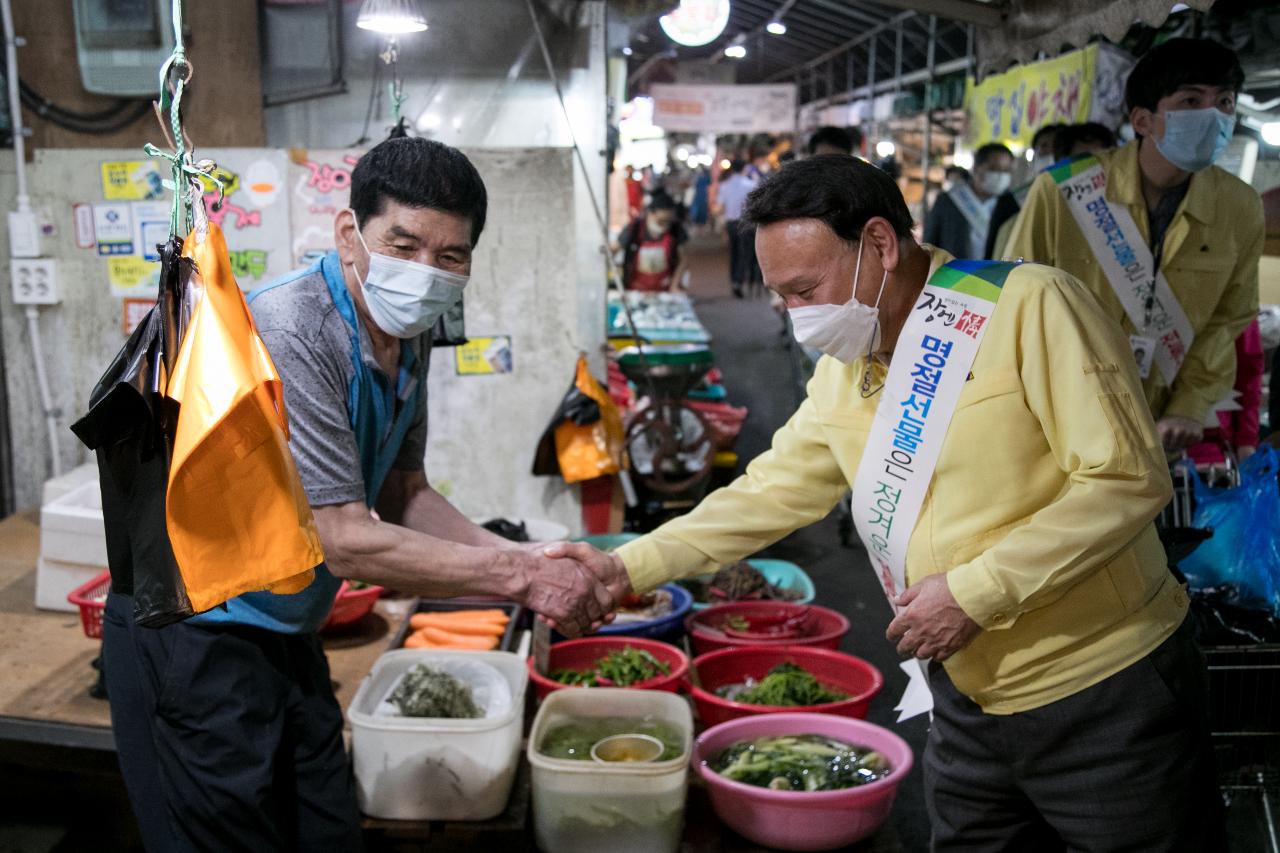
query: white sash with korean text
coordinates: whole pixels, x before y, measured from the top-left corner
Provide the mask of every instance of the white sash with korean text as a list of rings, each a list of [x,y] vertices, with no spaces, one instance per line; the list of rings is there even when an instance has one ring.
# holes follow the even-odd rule
[[[1105,196],[1107,175],[1097,159],[1091,156],[1061,162],[1048,169],[1090,248],[1138,335],[1150,339],[1154,352],[1136,353],[1144,379],[1147,372],[1143,359],[1151,357],[1167,385],[1172,384],[1194,339],[1193,327],[1163,273],[1155,269],[1155,259],[1125,205],[1110,205]],[[1147,304],[1154,272],[1154,298],[1147,324]]]
[[[908,543],[917,523],[952,417],[1008,272],[1017,265],[985,261],[954,261],[939,268],[929,279],[900,334],[852,490],[852,509],[855,526],[890,602],[906,589],[906,562]],[[902,665],[912,680],[899,706],[900,719],[930,710],[933,705],[919,661]]]

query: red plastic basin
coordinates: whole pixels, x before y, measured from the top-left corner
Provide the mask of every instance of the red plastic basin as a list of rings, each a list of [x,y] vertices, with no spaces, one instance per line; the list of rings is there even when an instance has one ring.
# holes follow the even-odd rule
[[[738,718],[761,714],[800,712],[826,713],[861,719],[865,718],[871,701],[883,688],[884,678],[876,667],[857,657],[826,649],[793,646],[778,649],[753,647],[724,649],[698,657],[691,663],[695,683],[690,689],[700,719],[704,725],[711,726]],[[785,662],[794,663],[813,674],[825,686],[848,695],[848,699],[819,705],[782,707],[747,704],[728,700],[715,695],[717,687],[744,682],[748,677],[760,681],[774,666]]]
[[[650,652],[654,657],[670,666],[670,674],[630,685],[631,689],[656,690],[677,693],[688,673],[689,661],[685,654],[672,645],[658,641],[632,637],[591,637],[557,643],[551,646],[549,652],[549,670],[554,671],[559,669],[592,670],[597,661],[609,654],[629,647]],[[553,691],[569,687],[537,672],[531,657],[528,661],[529,677],[534,685],[539,701]]]
[[[746,646],[772,648],[793,646],[825,648],[835,650],[850,628],[850,621],[839,612],[814,605],[772,601],[749,601],[722,604],[691,614],[685,622],[695,655],[700,656],[720,649]],[[739,616],[748,620],[776,620],[807,615],[808,621],[806,635],[772,639],[731,636],[718,628],[729,617]]]

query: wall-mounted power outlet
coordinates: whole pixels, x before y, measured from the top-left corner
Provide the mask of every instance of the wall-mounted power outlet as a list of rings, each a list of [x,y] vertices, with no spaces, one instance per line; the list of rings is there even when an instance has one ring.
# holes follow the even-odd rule
[[[23,305],[48,305],[57,304],[60,300],[57,284],[57,260],[47,258],[31,259],[11,259],[11,273],[14,304]]]

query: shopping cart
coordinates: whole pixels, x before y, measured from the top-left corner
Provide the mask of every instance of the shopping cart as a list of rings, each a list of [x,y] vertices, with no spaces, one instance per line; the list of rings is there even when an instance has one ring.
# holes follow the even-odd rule
[[[1271,853],[1280,853],[1280,835],[1277,830],[1276,817],[1280,807],[1280,681],[1280,644],[1208,647],[1204,649],[1208,667],[1210,694],[1210,720],[1223,797],[1229,809],[1255,812],[1252,816],[1263,828]]]

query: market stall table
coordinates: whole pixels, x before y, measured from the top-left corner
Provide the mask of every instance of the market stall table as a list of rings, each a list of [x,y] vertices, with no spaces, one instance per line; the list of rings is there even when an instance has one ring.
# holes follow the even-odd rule
[[[0,757],[20,752],[26,761],[38,760],[41,748],[64,748],[114,752],[108,703],[88,695],[97,676],[92,664],[99,653],[100,641],[85,637],[78,614],[38,610],[33,605],[39,538],[38,512],[31,511],[0,520]],[[471,823],[364,821],[371,850],[396,851],[422,850],[427,842],[435,852],[499,850],[508,853],[533,850],[529,811],[529,768],[523,758],[506,812],[491,821]],[[385,650],[412,600],[384,600],[351,632],[326,638],[325,646],[338,700],[345,711],[362,679]],[[726,830],[714,816],[701,785],[692,779],[682,853],[762,853],[763,849]],[[860,853],[894,853],[901,850],[896,834],[888,826],[872,838],[848,850]]]

